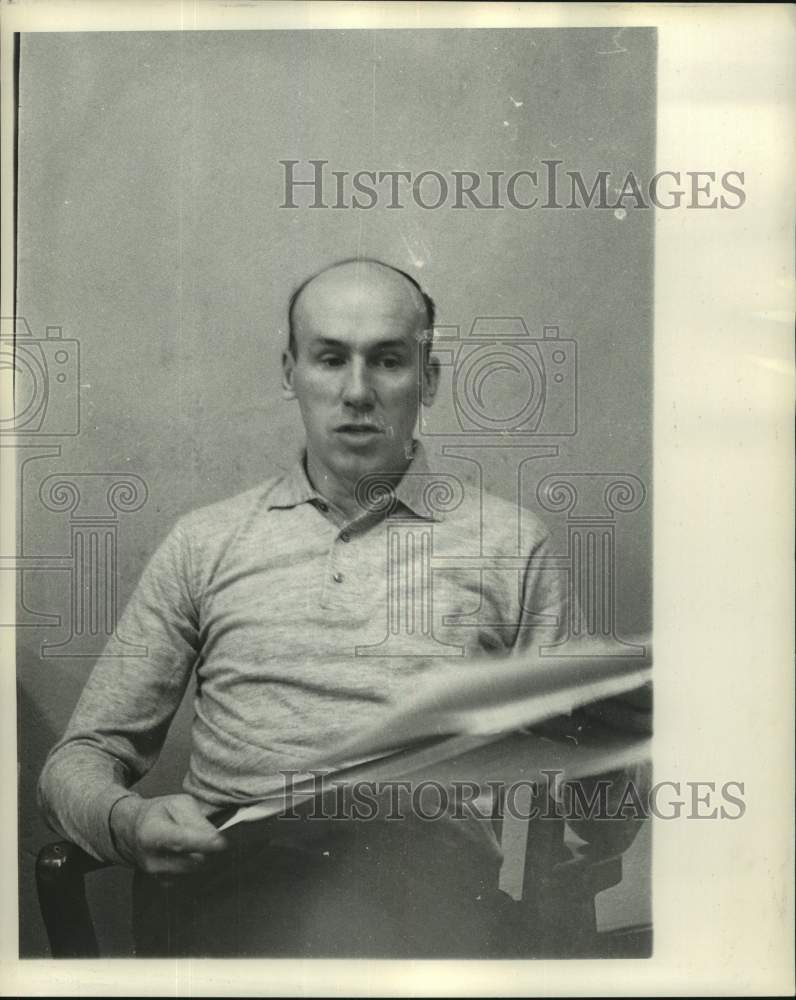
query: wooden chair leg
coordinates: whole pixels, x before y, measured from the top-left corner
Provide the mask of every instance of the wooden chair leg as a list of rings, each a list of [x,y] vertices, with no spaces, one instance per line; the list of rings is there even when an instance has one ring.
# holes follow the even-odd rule
[[[74,845],[67,842],[60,842],[45,846],[38,855],[36,866],[36,880],[40,909],[47,933],[53,958],[97,958],[99,954],[96,936],[86,898],[84,877],[87,871],[102,867],[102,863],[91,858]]]

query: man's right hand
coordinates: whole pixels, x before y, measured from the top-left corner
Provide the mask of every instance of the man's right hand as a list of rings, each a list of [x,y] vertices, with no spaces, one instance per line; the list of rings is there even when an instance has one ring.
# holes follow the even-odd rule
[[[147,799],[132,795],[117,802],[111,813],[111,830],[119,852],[125,859],[144,872],[157,875],[190,873],[199,869],[206,863],[208,855],[224,852],[228,845],[224,837],[203,814],[195,800],[187,794],[174,794]]]

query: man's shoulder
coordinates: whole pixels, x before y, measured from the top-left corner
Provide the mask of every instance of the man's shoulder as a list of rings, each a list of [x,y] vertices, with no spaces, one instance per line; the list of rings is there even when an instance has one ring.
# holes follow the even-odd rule
[[[274,489],[285,478],[286,472],[278,472],[265,479],[255,486],[227,497],[193,509],[180,517],[177,522],[176,529],[199,541],[207,539],[219,534],[226,534],[235,530],[259,512],[267,509],[269,497]]]
[[[486,550],[496,552],[507,548],[516,551],[518,538],[522,538],[524,548],[534,548],[549,537],[549,532],[545,523],[535,511],[521,504],[508,500],[493,492],[468,483],[465,488],[462,502],[456,510],[446,518],[455,530],[465,532],[468,537],[481,537]]]

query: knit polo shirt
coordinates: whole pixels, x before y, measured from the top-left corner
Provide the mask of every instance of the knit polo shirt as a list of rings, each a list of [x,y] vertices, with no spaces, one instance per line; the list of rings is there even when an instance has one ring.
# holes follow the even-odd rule
[[[193,511],[179,520],[151,558],[117,627],[120,638],[146,648],[145,656],[114,656],[111,644],[96,663],[64,735],[49,754],[39,784],[40,803],[50,825],[98,858],[120,861],[109,833],[111,808],[154,764],[192,674],[196,679],[190,763],[182,786],[206,812],[254,801],[280,786],[282,770],[301,770],[347,736],[374,725],[410,695],[428,674],[465,669],[469,656],[513,655],[561,640],[566,630],[566,593],[543,525],[535,516],[483,491],[482,486],[430,471],[423,447],[417,443],[411,465],[400,478],[362,483],[362,514],[349,520],[311,486],[302,456],[289,471],[230,499]]]

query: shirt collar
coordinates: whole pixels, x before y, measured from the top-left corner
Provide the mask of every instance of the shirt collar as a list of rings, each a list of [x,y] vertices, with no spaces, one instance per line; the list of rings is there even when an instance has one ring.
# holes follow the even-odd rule
[[[407,470],[401,477],[385,475],[384,480],[389,483],[398,502],[419,517],[440,521],[444,519],[444,513],[429,506],[425,501],[427,491],[434,478],[429,467],[426,452],[421,442],[414,440],[414,453]],[[267,498],[267,509],[290,508],[312,501],[323,502],[323,497],[314,489],[307,476],[305,465],[306,452],[302,452],[301,456],[275,485]]]
[[[395,495],[398,501],[419,517],[440,521],[444,519],[444,513],[429,505],[426,501],[428,491],[435,478],[429,466],[427,455],[424,447],[421,442],[415,440],[413,457],[406,471],[395,487]]]

